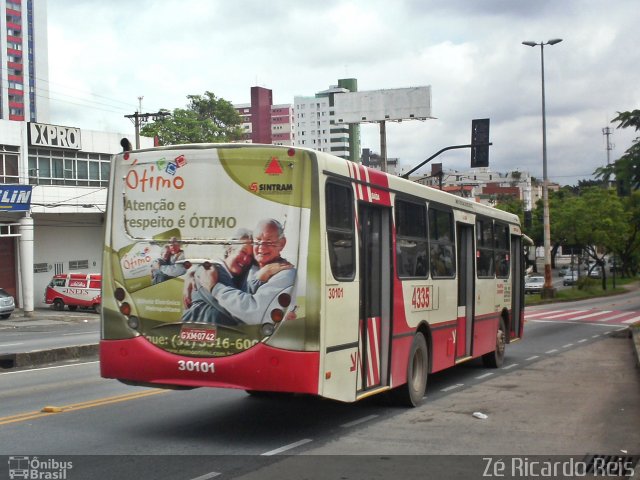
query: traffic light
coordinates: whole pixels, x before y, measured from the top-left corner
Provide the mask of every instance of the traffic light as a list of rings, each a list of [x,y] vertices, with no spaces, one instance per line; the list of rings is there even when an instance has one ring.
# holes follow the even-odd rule
[[[489,139],[490,119],[472,119],[471,158],[471,168],[482,167],[489,167]]]

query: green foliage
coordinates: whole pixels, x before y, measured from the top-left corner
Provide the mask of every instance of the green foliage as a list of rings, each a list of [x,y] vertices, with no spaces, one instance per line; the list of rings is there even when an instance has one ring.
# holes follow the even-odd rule
[[[634,190],[640,189],[640,138],[636,138],[630,148],[626,150],[625,154],[613,163],[604,167],[597,168],[594,173],[596,177],[608,182],[615,178],[617,189],[619,194],[625,196],[629,195]],[[624,112],[618,112],[618,116],[611,121],[620,123],[617,128],[626,128],[633,127],[636,131],[640,131],[640,110],[635,110]]]
[[[176,108],[171,115],[145,125],[141,130],[141,134],[146,136],[157,137],[161,145],[171,145],[191,143],[221,143],[241,140],[244,135],[240,126],[241,119],[238,113],[231,103],[221,98],[217,98],[212,92],[207,91],[204,95],[188,95],[189,103],[186,109]]]

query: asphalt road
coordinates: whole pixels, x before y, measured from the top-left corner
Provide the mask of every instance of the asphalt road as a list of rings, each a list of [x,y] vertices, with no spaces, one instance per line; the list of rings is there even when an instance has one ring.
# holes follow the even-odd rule
[[[99,377],[98,363],[90,362],[0,373],[0,453],[62,459],[69,456],[83,476],[67,478],[204,479],[220,473],[226,478],[245,475],[257,478],[327,478],[369,478],[390,478],[389,468],[412,479],[411,469],[430,459],[438,460],[433,468],[444,468],[448,457],[423,457],[429,455],[574,455],[581,458],[589,452],[633,452],[640,444],[640,381],[632,358],[630,341],[615,332],[625,326],[577,322],[529,320],[525,340],[509,345],[504,369],[489,370],[476,361],[430,376],[426,401],[417,409],[395,408],[376,398],[355,404],[343,404],[313,398],[283,395],[273,398],[254,398],[241,391],[202,389],[179,391],[133,388]],[[347,455],[376,456],[376,461],[355,462]],[[477,469],[482,457],[469,457],[469,468]],[[473,417],[474,411],[487,415],[486,420]],[[376,463],[386,455],[390,459],[385,466]],[[417,455],[409,462],[396,455]],[[282,455],[304,455],[304,461]],[[43,407],[59,407],[50,409],[53,413],[42,413]]]

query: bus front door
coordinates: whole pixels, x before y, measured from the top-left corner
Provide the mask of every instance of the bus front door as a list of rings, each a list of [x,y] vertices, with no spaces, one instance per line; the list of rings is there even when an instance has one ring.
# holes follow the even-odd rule
[[[389,384],[389,353],[391,317],[391,270],[390,209],[362,203],[359,208],[359,231],[360,303],[359,350],[361,362],[358,381],[358,392],[372,389]]]
[[[518,338],[522,337],[522,328],[524,312],[524,288],[523,284],[524,272],[524,256],[522,246],[522,237],[515,235],[511,235],[511,263],[512,267],[511,276],[512,282],[511,286],[512,290],[512,307],[510,329],[509,334],[509,338]]]

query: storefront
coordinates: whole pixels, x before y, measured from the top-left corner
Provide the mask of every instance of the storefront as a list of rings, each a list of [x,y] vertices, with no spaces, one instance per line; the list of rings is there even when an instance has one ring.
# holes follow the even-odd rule
[[[0,120],[0,191],[5,192],[5,198],[0,193],[0,287],[15,295],[17,304],[27,312],[44,305],[44,289],[54,274],[71,272],[100,273],[102,252],[104,215],[111,156],[121,150],[120,141],[126,134],[91,131],[73,127]],[[28,192],[29,207],[25,209],[23,204],[15,203],[26,198],[27,192],[19,198],[15,191]],[[153,139],[142,137],[141,148],[153,147]]]

